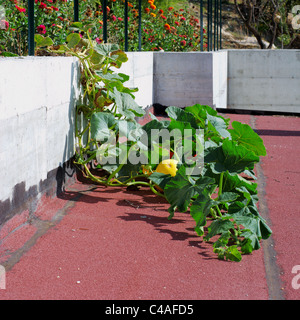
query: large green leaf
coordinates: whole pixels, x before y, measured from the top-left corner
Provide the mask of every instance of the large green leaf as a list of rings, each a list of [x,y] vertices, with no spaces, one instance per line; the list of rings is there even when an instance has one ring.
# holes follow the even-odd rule
[[[170,121],[168,120],[164,120],[160,121],[156,119],[153,119],[145,124],[142,128],[145,132],[147,134],[148,140],[148,145],[151,146],[153,141],[154,141],[158,140],[158,136],[160,131],[163,129],[167,129],[169,125]]]
[[[114,88],[114,92],[110,92],[110,97],[114,99],[117,106],[118,113],[123,116],[124,116],[129,119],[133,119],[137,116],[140,117],[144,115],[145,111],[139,106],[138,105],[129,93],[123,92],[118,91],[117,88]]]
[[[227,124],[224,118],[223,118],[219,116],[213,116],[209,114],[207,114],[207,119],[209,123],[208,125],[208,129],[214,131],[212,132],[217,133],[223,138],[229,138],[230,136],[230,134],[228,130],[227,129]]]
[[[239,122],[233,120],[232,125],[233,129],[229,129],[230,135],[231,133],[232,140],[236,141],[239,145],[243,146],[254,153],[258,156],[266,156],[266,149],[264,145],[264,143],[261,137],[247,124],[243,124]]]
[[[196,105],[186,107],[185,110],[188,112],[193,114],[198,124],[204,129],[206,125],[206,120],[210,115],[212,120],[214,117],[218,118],[224,122],[225,122],[227,128],[230,119],[226,119],[219,115],[218,112],[209,106],[205,105],[195,104]],[[218,120],[216,120],[211,121],[214,122]],[[222,125],[221,122],[220,120],[220,125]],[[214,125],[214,123],[211,124]]]
[[[186,212],[190,204],[192,198],[202,192],[203,190],[214,182],[213,178],[207,177],[203,177],[199,178],[196,182],[190,177],[186,175],[186,167],[181,166],[177,172],[176,176],[169,181],[166,185],[164,191],[165,191],[165,195],[168,201],[172,205],[169,209],[170,217],[172,217],[177,208],[180,212]]]
[[[105,73],[102,71],[96,71],[96,74],[103,80],[111,81],[116,80],[121,81],[123,83],[129,80],[130,77],[122,73],[118,73],[110,72]]]
[[[47,47],[53,45],[53,42],[51,38],[49,37],[45,37],[39,34],[35,34],[34,39],[36,47],[37,48],[43,47]]]
[[[267,224],[265,220],[259,214],[256,206],[251,205],[247,205],[244,203],[237,201],[229,205],[228,213],[228,217],[233,218],[238,225],[242,225],[246,229],[250,231],[249,233],[244,232],[244,238],[248,236],[251,240],[253,248],[258,250],[259,246],[258,240],[263,239],[267,239],[272,233],[272,231]]]
[[[115,51],[119,50],[119,46],[116,44],[107,43],[103,43],[101,44],[97,44],[94,48],[98,53],[105,57],[110,57],[111,53],[114,51]]]
[[[152,181],[161,188],[164,189],[166,184],[172,179],[171,175],[168,175],[163,173],[157,172],[153,172],[149,177],[150,180]]]
[[[196,120],[192,113],[190,113],[183,109],[178,107],[172,106],[171,106],[166,109],[166,112],[171,119],[173,120],[177,120],[177,121],[190,123],[190,125],[194,128],[198,128],[198,126],[196,122]]]
[[[120,137],[124,137],[130,141],[136,142],[142,136],[144,132],[141,125],[135,121],[127,120],[119,120],[117,124],[116,129],[118,130],[119,134]]]
[[[103,142],[109,138],[111,133],[110,132],[111,128],[116,124],[116,120],[113,114],[105,112],[97,112],[92,115],[91,120],[91,138],[96,140],[99,141]]]
[[[206,242],[207,241],[214,236],[218,234],[223,234],[221,233],[231,230],[229,229],[234,229],[234,223],[228,219],[216,219],[218,220],[214,220],[208,228],[208,233],[205,237]]]
[[[253,153],[253,152],[241,145],[238,145],[233,141],[227,138],[223,140],[222,145],[216,148],[212,149],[209,155],[206,155],[205,162],[207,161],[213,163],[212,170],[216,173],[220,173],[227,170],[231,174],[237,174],[242,172],[247,169],[252,170],[255,163],[259,162],[259,157]]]
[[[167,183],[164,190],[165,191],[165,195],[168,201],[171,205],[170,209],[169,207],[170,219],[174,214],[176,208],[181,212],[186,212],[190,203],[191,199],[196,193],[195,186],[194,188],[195,183],[190,179],[186,176],[186,168],[182,165],[177,172],[176,176]]]
[[[209,192],[205,188],[199,195],[190,208],[191,217],[192,216],[196,223],[195,231],[196,231],[199,236],[203,235],[204,233],[203,228],[206,224],[206,218],[209,213],[210,213],[210,209],[217,203],[212,199],[210,197]]]
[[[80,35],[78,34],[80,33],[72,33],[68,35],[66,39],[67,40],[67,44],[68,48],[72,49],[73,48],[77,45],[78,45],[81,39]]]

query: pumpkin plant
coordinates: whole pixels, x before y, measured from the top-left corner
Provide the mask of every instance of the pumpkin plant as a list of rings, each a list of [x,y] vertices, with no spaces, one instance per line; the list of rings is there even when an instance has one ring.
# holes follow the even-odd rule
[[[75,163],[87,178],[96,184],[109,186],[140,187],[148,187],[156,194],[165,198],[169,203],[169,220],[178,212],[189,212],[195,221],[195,232],[205,240],[213,243],[213,250],[219,258],[234,261],[240,261],[242,256],[260,248],[260,241],[269,237],[272,231],[259,213],[257,206],[258,199],[256,178],[253,170],[255,165],[266,152],[263,140],[252,129],[249,125],[234,121],[230,124],[230,119],[223,117],[210,107],[198,104],[184,108],[168,107],[166,111],[168,116],[167,120],[159,120],[152,114],[152,120],[142,126],[135,120],[145,114],[144,110],[135,102],[134,93],[137,89],[125,87],[128,76],[117,71],[128,58],[126,54],[115,44],[100,44],[90,39],[87,27],[78,22],[73,24],[74,32],[67,37],[65,44],[53,47],[51,40],[38,35],[36,39],[37,48],[45,46],[53,52],[76,56],[80,60],[81,70],[82,99],[76,108],[75,132],[77,143]],[[190,137],[180,141],[169,134],[167,141],[161,141],[158,137],[163,130],[167,132],[191,132]],[[201,156],[203,165],[196,169],[197,161],[191,162],[187,159]],[[187,144],[192,146],[189,157],[182,151]],[[81,38],[84,33],[88,38]]]

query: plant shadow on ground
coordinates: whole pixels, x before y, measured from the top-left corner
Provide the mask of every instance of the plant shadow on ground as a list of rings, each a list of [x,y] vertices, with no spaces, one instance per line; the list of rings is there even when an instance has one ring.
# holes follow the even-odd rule
[[[180,231],[172,230],[172,226],[179,224],[185,223],[184,219],[175,218],[175,217],[170,220],[167,219],[167,216],[165,217],[141,213],[125,212],[126,215],[118,216],[118,218],[128,222],[142,221],[153,226],[155,230],[160,233],[169,235],[171,241],[181,241],[186,242],[188,247],[194,247],[200,250],[198,254],[207,260],[216,259],[218,258],[207,252],[208,248],[203,245],[203,241],[195,233],[193,228],[185,228],[186,232],[184,231]],[[167,227],[170,226],[170,228]]]
[[[189,227],[185,228],[186,231],[177,231],[171,228],[173,226],[186,223],[186,220],[190,217],[189,213],[180,213],[181,217],[179,218],[175,216],[170,220],[167,219],[169,214],[167,210],[169,205],[167,200],[152,193],[152,191],[146,188],[141,188],[135,191],[126,189],[126,187],[108,187],[95,185],[93,183],[83,184],[76,185],[62,192],[59,196],[59,198],[67,201],[71,201],[88,203],[113,202],[112,205],[134,209],[137,212],[124,212],[124,214],[116,217],[130,223],[131,222],[139,221],[152,225],[155,230],[161,233],[170,235],[170,241],[182,241],[186,242],[188,247],[194,247],[200,250],[198,254],[207,260],[216,259],[218,258],[212,252],[208,252],[208,248],[205,246],[205,242],[197,235],[193,228]],[[157,215],[147,213],[142,210],[150,210],[158,213]],[[119,199],[115,199],[117,194],[118,194]]]
[[[194,247],[200,249],[199,255],[208,260],[218,258],[212,253],[208,253],[208,248],[204,245],[204,241],[197,235],[193,228],[189,227],[185,228],[186,231],[177,231],[172,228],[173,226],[186,223],[186,219],[182,216],[190,217],[189,213],[181,213],[181,217],[179,218],[175,216],[170,220],[167,219],[169,214],[167,210],[168,206],[168,202],[164,198],[159,198],[150,191],[148,190],[144,190],[140,191],[137,191],[139,196],[142,197],[138,200],[133,200],[121,199],[117,201],[116,205],[124,207],[125,206],[135,208],[136,212],[127,212],[123,215],[117,217],[123,221],[130,222],[140,221],[152,225],[157,232],[169,235],[171,241],[185,241],[189,247]],[[155,212],[159,212],[160,215],[146,213],[138,209],[143,209],[145,208],[151,209]],[[126,191],[123,193],[130,195],[132,191]],[[165,216],[161,216],[161,212],[165,213]]]
[[[300,136],[300,131],[290,130],[276,130],[262,129],[260,130],[255,130],[256,133],[261,136],[288,136],[286,137],[293,136]]]

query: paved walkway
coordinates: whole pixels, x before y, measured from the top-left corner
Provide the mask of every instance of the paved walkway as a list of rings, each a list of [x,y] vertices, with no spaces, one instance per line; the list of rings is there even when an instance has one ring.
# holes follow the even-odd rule
[[[298,300],[300,296],[300,280],[296,273],[292,273],[293,267],[300,276],[300,255],[299,251],[300,239],[299,189],[300,185],[300,117],[239,115],[229,114],[229,118],[251,124],[264,139],[268,154],[256,168],[259,179],[260,212],[268,220],[273,232],[272,238],[263,242],[263,248],[244,257],[240,263],[220,261],[212,251],[211,245],[204,242],[193,231],[194,223],[189,214],[177,213],[171,221],[167,220],[167,203],[147,190],[133,191],[129,192],[124,189],[96,187],[78,182],[72,186],[59,198],[44,198],[31,224],[24,224],[5,244],[11,252],[7,260],[1,263],[6,267],[6,289],[0,290],[0,299],[144,299],[197,299],[257,299],[261,300],[274,299]],[[26,212],[16,218],[25,220]]]

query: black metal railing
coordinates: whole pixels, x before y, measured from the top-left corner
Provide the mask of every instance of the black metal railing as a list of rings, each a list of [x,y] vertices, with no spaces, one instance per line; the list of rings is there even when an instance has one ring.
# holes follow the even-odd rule
[[[213,51],[222,49],[222,0],[198,0],[200,5],[200,51],[204,51],[204,23],[205,17],[204,13],[205,3],[206,1],[206,24],[207,34],[206,32],[207,46],[206,51]],[[33,57],[34,53],[34,36],[35,32],[34,19],[34,0],[28,0],[28,54]],[[124,49],[128,52],[128,0],[124,0],[124,36],[125,44]],[[142,51],[142,0],[139,0],[138,5],[139,20],[138,21],[138,50]],[[107,42],[108,37],[107,32],[107,10],[103,10],[103,41]],[[79,12],[79,0],[74,0],[74,21],[80,21]],[[102,8],[106,8],[107,4],[107,0],[101,0]]]

